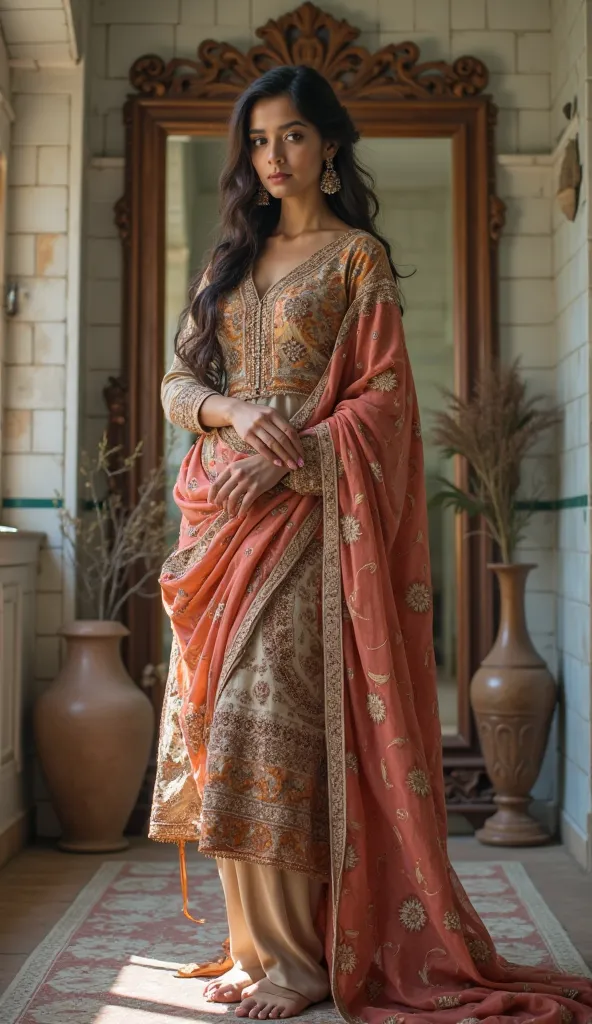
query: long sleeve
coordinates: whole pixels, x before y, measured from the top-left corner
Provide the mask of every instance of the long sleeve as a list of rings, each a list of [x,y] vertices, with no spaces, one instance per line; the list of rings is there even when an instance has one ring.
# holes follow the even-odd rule
[[[207,433],[211,429],[202,425],[199,418],[200,408],[205,399],[211,395],[218,394],[214,389],[200,383],[176,354],[169,370],[164,376],[161,387],[161,401],[165,416],[172,424],[194,433]]]
[[[203,426],[199,419],[199,411],[204,400],[212,394],[219,394],[213,389],[200,383],[176,353],[172,365],[162,380],[161,389],[161,401],[165,416],[174,425],[196,434],[211,432],[210,428]],[[199,283],[198,293],[208,284],[209,264]]]

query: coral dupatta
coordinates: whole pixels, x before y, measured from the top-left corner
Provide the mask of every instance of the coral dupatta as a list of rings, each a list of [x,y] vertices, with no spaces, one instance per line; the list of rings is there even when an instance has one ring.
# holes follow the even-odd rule
[[[453,1024],[517,1020],[592,1024],[592,984],[589,979],[510,963],[496,954],[491,939],[448,860],[441,739],[432,638],[432,611],[427,514],[419,410],[404,338],[396,287],[382,249],[357,276],[356,293],[343,322],[328,367],[313,395],[293,421],[304,436],[316,437],[323,490],[322,499],[279,488],[262,497],[245,517],[230,518],[206,503],[210,480],[203,466],[206,440],[200,439],[182,464],[175,496],[184,516],[179,550],[165,563],[161,583],[180,653],[176,676],[182,700],[179,718],[198,795],[207,783],[207,738],[216,700],[237,661],[268,598],[289,571],[323,522],[323,627],[326,724],[331,828],[331,881],[326,924],[326,952],[335,1004],[345,1020],[401,1024],[412,1014],[414,1021]],[[247,449],[231,429],[223,429],[214,442],[217,461],[239,459]],[[180,839],[198,838],[193,824],[170,834]],[[257,588],[249,585],[255,565],[259,572]]]

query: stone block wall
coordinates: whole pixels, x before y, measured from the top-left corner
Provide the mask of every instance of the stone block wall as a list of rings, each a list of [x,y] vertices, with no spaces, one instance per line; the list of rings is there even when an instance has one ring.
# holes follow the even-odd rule
[[[580,862],[591,869],[590,728],[590,381],[589,361],[590,357],[589,237],[590,231],[589,175],[585,173],[575,222],[568,222],[555,203],[552,222],[555,289],[556,397],[563,410],[563,422],[558,433],[557,482],[556,625],[560,690],[559,731],[561,755],[561,775],[559,781],[562,835],[567,845]],[[586,0],[570,0],[553,4],[552,49],[552,122],[556,133],[563,127],[567,138],[577,134],[581,161],[587,171],[589,154],[590,112],[586,83],[587,67],[590,60],[588,20],[591,6]],[[578,118],[568,127],[561,108],[575,100]],[[557,187],[563,148],[559,146],[553,171],[553,191]]]
[[[500,252],[501,344],[505,356],[519,355],[533,386],[552,395],[555,357],[550,174],[549,161],[536,164],[533,154],[549,154],[552,146],[551,113],[551,5],[546,0],[340,0],[326,0],[319,5],[361,29],[360,43],[373,50],[388,43],[411,39],[421,47],[421,60],[441,59],[451,61],[467,53],[482,59],[491,72],[491,91],[498,106],[497,151],[503,157],[498,170],[498,190],[508,207],[507,223]],[[194,57],[199,43],[206,38],[225,40],[245,50],[258,41],[254,29],[297,5],[272,0],[173,0],[166,4],[136,0],[93,0],[89,58],[89,123],[92,166],[88,176],[88,252],[95,251],[95,259],[87,260],[87,375],[84,383],[86,415],[83,436],[89,443],[99,435],[105,420],[100,391],[107,373],[117,372],[118,276],[109,250],[96,248],[97,234],[115,237],[108,204],[122,194],[124,138],[121,107],[130,89],[127,77],[132,62],[144,52],[159,53],[165,60],[175,56]],[[540,563],[529,584],[528,613],[538,647],[555,671],[555,513],[539,512],[533,521],[523,556]],[[553,827],[556,816],[557,786],[557,738],[554,730],[536,791],[538,810]],[[553,458],[544,463],[549,492],[554,494]],[[105,349],[92,341],[106,340]]]
[[[76,509],[78,422],[78,406],[80,215],[79,200],[82,184],[82,68],[31,70],[13,67],[11,78],[12,104],[15,116],[8,165],[6,260],[7,280],[19,282],[19,314],[7,320],[3,369],[2,520],[5,524],[45,533],[36,602],[35,683],[37,693],[54,678],[59,666],[60,642],[56,632],[65,619],[74,615],[73,573],[63,553],[55,493],[69,509]],[[54,822],[41,787],[38,808],[41,831],[45,817]]]
[[[507,204],[507,221],[500,249],[500,310],[502,354],[508,359],[519,354],[531,389],[558,398],[567,407],[564,427],[539,453],[532,469],[548,500],[533,519],[519,557],[539,563],[529,583],[527,616],[538,648],[561,679],[566,704],[555,724],[542,774],[535,791],[540,811],[550,821],[560,800],[572,850],[583,861],[587,856],[590,774],[589,737],[589,483],[587,187],[575,224],[568,224],[555,212],[553,202],[560,151],[555,149],[567,127],[561,107],[578,95],[580,145],[587,156],[588,0],[319,0],[321,6],[362,29],[361,43],[371,49],[410,38],[421,47],[421,59],[454,59],[466,53],[482,58],[491,72],[490,90],[500,109],[497,133],[498,192]],[[106,423],[101,389],[120,364],[121,262],[112,206],[123,192],[123,103],[130,89],[127,77],[132,62],[143,53],[193,57],[204,38],[224,39],[244,49],[256,42],[255,28],[297,4],[268,0],[89,0],[90,25],[85,57],[87,158],[84,176],[84,235],[80,347],[73,329],[72,201],[73,113],[72,71],[53,71],[49,80],[26,70],[12,74],[17,119],[11,169],[13,196],[9,244],[10,266],[29,283],[21,315],[11,324],[6,353],[3,493],[5,518],[48,530],[39,607],[38,660],[42,679],[54,674],[59,652],[55,633],[65,580],[54,510],[38,505],[15,507],[20,498],[39,503],[52,498],[54,487],[69,489],[76,455],[68,450],[73,405],[80,385],[80,446],[92,446]]]

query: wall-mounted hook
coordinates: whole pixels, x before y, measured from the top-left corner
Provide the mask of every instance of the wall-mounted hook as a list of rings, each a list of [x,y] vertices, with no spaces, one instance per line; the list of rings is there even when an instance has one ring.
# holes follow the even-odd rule
[[[19,311],[19,292],[18,285],[15,281],[7,285],[5,304],[5,311],[7,316],[12,317],[16,315]]]

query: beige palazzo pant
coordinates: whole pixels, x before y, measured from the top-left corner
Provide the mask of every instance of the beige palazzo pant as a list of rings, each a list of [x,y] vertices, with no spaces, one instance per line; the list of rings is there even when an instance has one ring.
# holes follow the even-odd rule
[[[322,941],[315,927],[315,917],[324,884],[301,873],[246,861],[218,858],[217,862],[226,902],[230,940],[230,954],[236,966],[247,972],[254,982],[266,977],[274,984],[298,993],[314,1002],[327,998],[330,990],[327,970],[321,962],[324,954]]]

